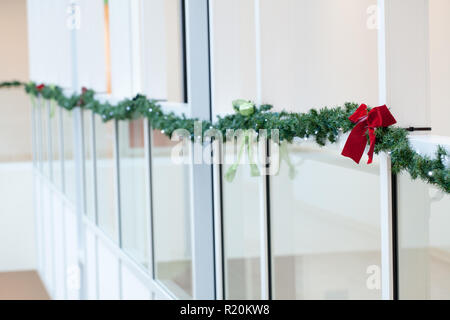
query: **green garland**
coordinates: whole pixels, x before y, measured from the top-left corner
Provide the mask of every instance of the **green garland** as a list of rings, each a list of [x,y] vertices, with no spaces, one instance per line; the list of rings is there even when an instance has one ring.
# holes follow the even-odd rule
[[[216,122],[202,121],[202,132],[213,128],[221,131],[226,140],[226,129],[253,129],[257,131],[261,129],[267,129],[269,138],[271,129],[278,129],[280,141],[292,142],[294,137],[309,138],[314,137],[316,142],[323,147],[327,142],[336,143],[340,133],[345,133],[353,130],[354,124],[348,119],[359,105],[355,103],[346,103],[343,107],[325,108],[319,110],[311,109],[308,113],[270,112],[273,106],[264,104],[258,107],[249,101],[243,100],[237,100],[232,103],[237,113],[218,118]],[[13,81],[0,83],[0,88],[24,86],[26,92],[33,97],[41,97],[48,100],[54,100],[60,106],[67,110],[71,110],[77,107],[88,109],[101,116],[104,122],[114,119],[121,120],[134,119],[138,117],[144,117],[149,119],[152,128],[160,130],[165,134],[170,137],[173,131],[180,128],[188,130],[191,134],[191,138],[194,139],[194,124],[198,119],[188,118],[184,115],[179,116],[172,112],[168,113],[163,112],[157,100],[152,100],[143,95],[139,94],[132,99],[124,99],[116,105],[112,105],[108,102],[102,103],[95,99],[95,91],[82,88],[82,93],[65,96],[62,89],[57,86],[36,86],[34,82],[26,83]],[[446,193],[450,193],[450,170],[446,166],[450,155],[445,148],[439,146],[434,158],[421,155],[411,148],[408,138],[408,132],[404,129],[396,127],[389,127],[376,129],[376,142],[375,153],[386,152],[390,154],[392,161],[392,172],[397,173],[407,170],[413,179],[419,178],[428,183],[436,186]]]

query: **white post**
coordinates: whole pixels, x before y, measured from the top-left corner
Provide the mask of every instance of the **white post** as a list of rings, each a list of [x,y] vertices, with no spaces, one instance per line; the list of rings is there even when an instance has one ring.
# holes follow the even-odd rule
[[[191,169],[191,185],[192,189],[191,206],[192,213],[191,220],[192,257],[193,275],[193,299],[215,299],[214,241],[213,202],[212,166],[208,164],[192,164]],[[204,120],[211,120],[210,72],[209,57],[208,10],[208,0],[198,0],[196,1],[185,1],[186,58],[189,107],[192,116]],[[195,154],[191,154],[194,160]],[[195,142],[200,143],[197,138]]]
[[[394,297],[393,257],[392,201],[391,178],[391,166],[390,157],[383,152],[380,156],[380,217],[381,239],[381,287],[383,300],[392,300]],[[387,53],[386,14],[386,5],[385,0],[378,0],[378,59],[379,81],[379,105],[388,104],[387,97],[388,93],[387,82]]]
[[[379,75],[379,103],[388,105],[397,120],[397,125],[402,127],[430,125],[430,81],[429,58],[429,33],[428,0],[378,0],[378,53]],[[394,257],[392,215],[391,165],[389,155],[381,153],[380,158],[381,216],[382,284],[382,299],[393,299],[395,286],[393,261]]]
[[[263,173],[260,179],[259,189],[260,193],[260,263],[261,285],[261,300],[268,300],[270,297],[270,278],[269,269],[270,265],[269,240],[270,239],[269,234],[270,230],[268,229],[269,219],[269,209],[267,205],[268,189],[268,180],[266,174],[267,168],[263,168]],[[255,30],[255,38],[256,56],[255,60],[256,66],[256,104],[259,105],[262,103],[262,82],[261,59],[261,41],[260,0],[254,0]],[[266,145],[265,153],[267,156],[268,149]]]

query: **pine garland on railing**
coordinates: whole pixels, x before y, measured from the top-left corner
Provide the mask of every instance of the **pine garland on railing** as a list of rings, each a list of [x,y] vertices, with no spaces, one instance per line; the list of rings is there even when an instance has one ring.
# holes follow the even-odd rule
[[[311,109],[308,113],[270,112],[272,105],[266,105],[256,106],[251,102],[243,100],[236,100],[233,105],[237,113],[218,118],[216,122],[202,121],[202,132],[213,128],[221,131],[225,140],[227,129],[253,129],[257,131],[261,129],[267,129],[269,138],[271,129],[278,129],[280,141],[292,142],[294,137],[307,138],[314,137],[319,146],[324,146],[327,142],[336,143],[340,133],[346,133],[352,130],[356,125],[348,119],[360,105],[353,103],[346,103],[344,107],[324,108],[319,110]],[[27,93],[35,98],[40,96],[45,99],[56,101],[58,105],[67,110],[71,110],[77,107],[88,109],[101,116],[104,122],[114,119],[120,120],[133,119],[137,117],[144,117],[148,118],[153,128],[161,131],[170,137],[174,130],[182,128],[188,130],[193,138],[194,130],[194,124],[198,119],[188,118],[184,115],[179,116],[172,112],[168,113],[163,112],[157,101],[149,99],[145,96],[139,94],[132,99],[125,99],[116,105],[112,105],[108,102],[102,103],[95,98],[95,91],[83,88],[80,94],[75,93],[70,96],[65,96],[62,89],[58,86],[38,85],[32,82],[24,83],[18,81],[0,83],[0,88],[7,88],[24,86]],[[438,146],[435,158],[422,155],[412,149],[408,139],[408,132],[404,129],[396,127],[380,127],[375,130],[376,138],[375,153],[386,152],[391,156],[393,173],[407,171],[413,179],[419,178],[428,183],[435,185],[445,192],[450,194],[450,170],[447,166],[449,159],[449,154],[445,148]]]

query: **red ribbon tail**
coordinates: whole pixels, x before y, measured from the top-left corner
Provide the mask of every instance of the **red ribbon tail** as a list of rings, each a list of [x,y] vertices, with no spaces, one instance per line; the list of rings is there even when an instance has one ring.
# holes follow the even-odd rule
[[[370,147],[368,152],[368,156],[369,158],[367,163],[370,164],[373,162],[373,154],[374,154],[376,138],[375,133],[375,129],[373,128],[369,128],[369,133]]]
[[[366,129],[366,122],[364,121],[357,124],[351,132],[347,140],[343,150],[342,155],[350,158],[359,164],[360,161],[365,149],[367,142],[366,133],[365,135]]]

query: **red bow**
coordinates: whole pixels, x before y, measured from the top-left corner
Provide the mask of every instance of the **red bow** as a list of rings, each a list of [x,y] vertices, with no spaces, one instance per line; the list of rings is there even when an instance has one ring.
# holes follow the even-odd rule
[[[42,91],[42,89],[46,86],[43,84],[39,84],[41,85],[36,86],[36,88],[38,91]]]
[[[83,106],[85,103],[84,98],[83,100],[83,96],[87,93],[88,89],[86,87],[82,87],[81,91],[82,91],[77,105],[79,106]]]
[[[363,104],[349,117],[349,120],[356,124],[349,136],[342,152],[342,155],[353,159],[358,165],[364,152],[367,142],[366,134],[368,130],[369,136],[370,146],[368,154],[369,159],[368,164],[372,163],[375,146],[376,137],[375,134],[375,129],[379,127],[389,127],[397,122],[390,112],[386,105],[380,106],[372,109],[368,113],[367,105]]]

